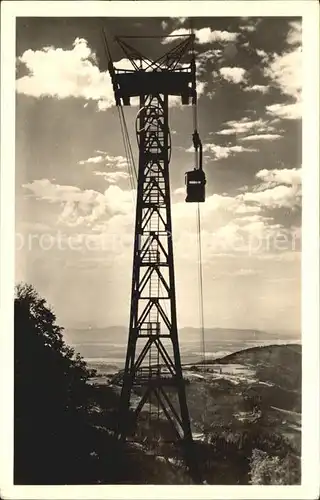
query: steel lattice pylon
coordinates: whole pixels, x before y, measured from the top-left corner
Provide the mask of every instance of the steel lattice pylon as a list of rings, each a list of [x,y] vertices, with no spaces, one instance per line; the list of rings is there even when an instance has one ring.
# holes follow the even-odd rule
[[[168,142],[168,113],[167,96],[146,96],[141,103],[140,124],[140,131],[138,183],[133,272],[129,337],[123,384],[122,398],[123,415],[126,420],[125,409],[129,408],[130,392],[135,385],[145,385],[145,391],[135,411],[137,416],[152,392],[167,417],[173,424],[179,438],[187,438],[191,435],[189,418],[182,375],[177,329],[171,218],[170,190],[169,185],[169,167],[170,148]],[[168,386],[176,386],[178,392],[180,408],[180,415],[171,402],[166,390]],[[141,340],[143,345],[138,355],[136,347]]]
[[[182,67],[177,65],[183,54],[187,54],[193,40],[191,36],[162,58],[154,62],[146,59],[125,43],[119,41],[133,65],[134,70],[118,70],[109,62],[109,69],[113,83],[117,105],[130,104],[130,97],[139,95],[140,109],[137,119],[137,135],[139,147],[139,160],[137,186],[137,197],[133,265],[129,335],[121,395],[118,428],[118,435],[121,440],[131,433],[144,406],[147,402],[165,416],[171,424],[175,439],[183,444],[189,467],[196,481],[192,436],[181,364],[177,324],[169,175],[169,165],[171,154],[171,144],[168,120],[168,99],[170,94],[181,96],[183,104],[188,104],[191,97],[194,104],[196,99],[194,61]],[[130,421],[130,408],[133,393],[141,397],[133,412],[134,421]]]

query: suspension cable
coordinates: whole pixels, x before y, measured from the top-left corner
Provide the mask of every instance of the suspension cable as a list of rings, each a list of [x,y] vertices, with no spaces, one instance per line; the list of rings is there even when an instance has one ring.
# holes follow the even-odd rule
[[[117,106],[118,110],[119,119],[122,136],[124,146],[128,173],[130,186],[131,190],[133,207],[135,203],[134,196],[134,191],[136,187],[137,181],[137,175],[131,148],[129,136],[126,133],[125,119],[123,111],[122,106]],[[131,155],[129,154],[131,149]]]
[[[122,136],[124,146],[125,154],[127,162],[127,166],[129,178],[130,186],[132,190],[133,188],[133,178],[132,174],[130,161],[129,154],[127,146],[127,142],[126,142],[124,129],[123,125],[122,116],[120,109],[120,107],[117,107],[118,111],[120,125]]]
[[[201,220],[200,205],[198,202],[197,207],[197,225],[198,247],[198,268],[199,290],[199,311],[201,331],[201,350],[203,361],[204,366],[206,362],[205,342],[204,321],[203,293],[203,281],[202,258],[202,253],[201,230]]]
[[[137,172],[136,168],[130,140],[127,126],[124,114],[123,108],[121,105],[121,111],[123,122],[125,134],[126,139],[129,153],[129,158],[130,156],[132,171],[136,182],[137,180]]]
[[[129,136],[125,118],[122,105],[117,106],[118,110],[120,124],[123,141],[124,145],[130,184],[132,190],[136,189],[135,188],[135,181],[137,181],[137,174],[133,155]],[[112,59],[108,43],[106,34],[104,29],[102,29],[103,44],[108,64],[111,63],[112,65]]]
[[[201,228],[201,221],[200,202],[197,205],[197,213],[196,218],[197,232],[198,254],[198,271],[199,293],[199,313],[201,336],[201,352],[203,360],[205,366],[205,342],[204,319],[203,294],[203,281],[202,258]],[[192,106],[193,114],[193,120],[194,132],[198,131],[198,119],[197,98]],[[195,150],[195,166],[197,170],[199,167],[198,156],[198,152],[199,151]],[[193,40],[191,49],[194,62],[195,60],[194,41]],[[193,34],[192,24],[190,24],[190,33]]]
[[[128,165],[130,169],[130,173],[132,178],[133,186],[137,180],[137,171],[135,165],[135,163],[130,140],[127,127],[124,113],[123,108],[122,106],[119,106],[119,116],[121,127],[123,139],[124,146],[125,148],[128,161]]]

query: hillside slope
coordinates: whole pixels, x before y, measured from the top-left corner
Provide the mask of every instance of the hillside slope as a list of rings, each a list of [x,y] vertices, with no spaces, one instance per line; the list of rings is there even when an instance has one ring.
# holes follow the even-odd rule
[[[260,426],[265,430],[276,432],[291,442],[297,452],[300,452],[301,400],[301,354],[302,350],[300,345],[293,344],[289,345],[273,345],[251,348],[240,351],[216,360],[208,361],[204,364],[193,365],[184,369],[185,377],[191,382],[187,386],[187,395],[190,414],[195,427],[201,432],[210,432],[221,426],[228,426],[233,429],[259,422]]]
[[[301,392],[301,376],[302,346],[298,344],[291,344],[287,345],[272,345],[248,348],[231,354],[219,359],[205,362],[208,364],[241,364],[245,366],[254,368],[257,376],[260,381],[269,382],[288,390],[292,390],[297,392]]]
[[[286,364],[293,365],[301,360],[302,346],[298,344],[271,344],[269,345],[252,347],[235,352],[217,359],[207,361],[207,363],[241,363],[257,365],[261,363],[269,364],[274,366]]]
[[[294,344],[287,345],[271,345],[246,349],[210,362],[184,365],[183,371],[186,382],[186,392],[193,436],[196,443],[196,453],[205,480],[210,484],[248,484],[250,480],[251,462],[253,456],[259,455],[261,463],[255,462],[258,469],[263,462],[270,463],[274,460],[281,465],[281,484],[298,484],[300,479],[301,426],[301,346]],[[139,442],[149,435],[158,435],[164,438],[171,428],[161,410],[159,414],[159,420],[154,419],[150,428],[149,405],[145,405],[141,413],[138,426]],[[156,459],[176,460],[178,456],[176,447],[165,447],[165,440],[160,440],[157,448],[151,452]],[[120,371],[115,375],[109,377],[110,386],[105,388],[119,393],[122,376]],[[147,483],[155,480],[144,467]],[[179,476],[178,471],[171,473],[178,474],[174,481],[186,483],[186,479]],[[157,477],[156,481],[167,483],[168,479],[162,472],[162,478]],[[149,451],[145,458],[151,467]],[[265,484],[279,484],[270,479]],[[173,405],[178,401],[172,398]],[[154,463],[155,471],[158,464]]]

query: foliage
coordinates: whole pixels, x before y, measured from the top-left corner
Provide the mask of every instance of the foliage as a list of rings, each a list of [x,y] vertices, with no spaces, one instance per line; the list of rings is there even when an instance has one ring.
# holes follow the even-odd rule
[[[16,484],[75,484],[124,481],[119,471],[125,470],[118,464],[126,462],[124,451],[103,426],[103,422],[95,422],[97,414],[94,410],[96,392],[88,382],[89,377],[95,373],[88,369],[84,360],[63,341],[63,329],[56,324],[56,317],[46,303],[30,285],[21,284],[17,287],[14,308],[15,320],[14,342],[15,358],[14,437],[14,480]],[[111,407],[116,402],[111,399]]]
[[[300,480],[300,467],[299,460],[294,455],[288,454],[283,458],[276,456],[271,456],[264,451],[258,449],[254,449],[250,461],[250,470],[249,474],[250,478],[250,484],[257,485],[282,485],[299,484]]]
[[[268,432],[258,421],[252,424],[244,425],[236,430],[232,427],[217,427],[209,433],[208,442],[197,443],[197,451],[198,461],[201,465],[203,475],[208,484],[248,484],[250,479],[250,474],[251,468],[250,461],[252,456],[253,450],[258,449],[263,453],[273,456],[277,456],[281,467],[289,467],[288,472],[286,476],[287,484],[296,484],[299,480],[299,460],[295,457],[294,452],[289,442],[280,435],[274,432]]]

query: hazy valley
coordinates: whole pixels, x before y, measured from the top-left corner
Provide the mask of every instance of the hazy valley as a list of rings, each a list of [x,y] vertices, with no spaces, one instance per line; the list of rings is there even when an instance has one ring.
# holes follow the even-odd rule
[[[128,328],[120,326],[103,328],[66,329],[64,335],[66,342],[75,348],[91,366],[107,372],[112,372],[123,367],[125,358],[128,335]],[[218,328],[205,328],[205,359],[219,358],[242,349],[262,345],[275,344],[300,343],[300,333],[283,332],[271,333],[258,330],[249,330]],[[182,363],[194,363],[202,360],[201,339],[200,330],[196,328],[186,327],[179,330],[179,338]]]
[[[279,474],[284,484],[298,484],[300,479],[301,429],[301,347],[299,339],[257,331],[222,329],[211,329],[206,331],[206,354],[205,363],[201,363],[200,336],[198,330],[189,328],[180,330],[180,336],[183,370],[192,429],[199,461],[209,465],[202,469],[203,478],[210,484],[248,484],[260,468],[269,470],[269,465],[275,461],[272,474]],[[75,346],[86,359],[89,365],[97,370],[97,375],[90,380],[102,398],[112,396],[118,399],[121,389],[122,373],[126,344],[126,333],[124,329],[93,330],[88,342],[89,332],[72,332],[77,339],[83,341]],[[160,409],[147,405],[140,414],[138,435],[131,443],[131,451],[150,482],[166,484],[171,481],[183,484],[189,481],[176,448],[160,444],[153,449],[143,444],[144,437],[151,432],[164,437],[168,429],[168,422]],[[103,413],[102,425],[112,427],[116,415],[113,407]],[[139,390],[131,397],[131,408],[135,407],[139,400]],[[267,474],[262,480],[266,485],[280,479],[269,479]]]

